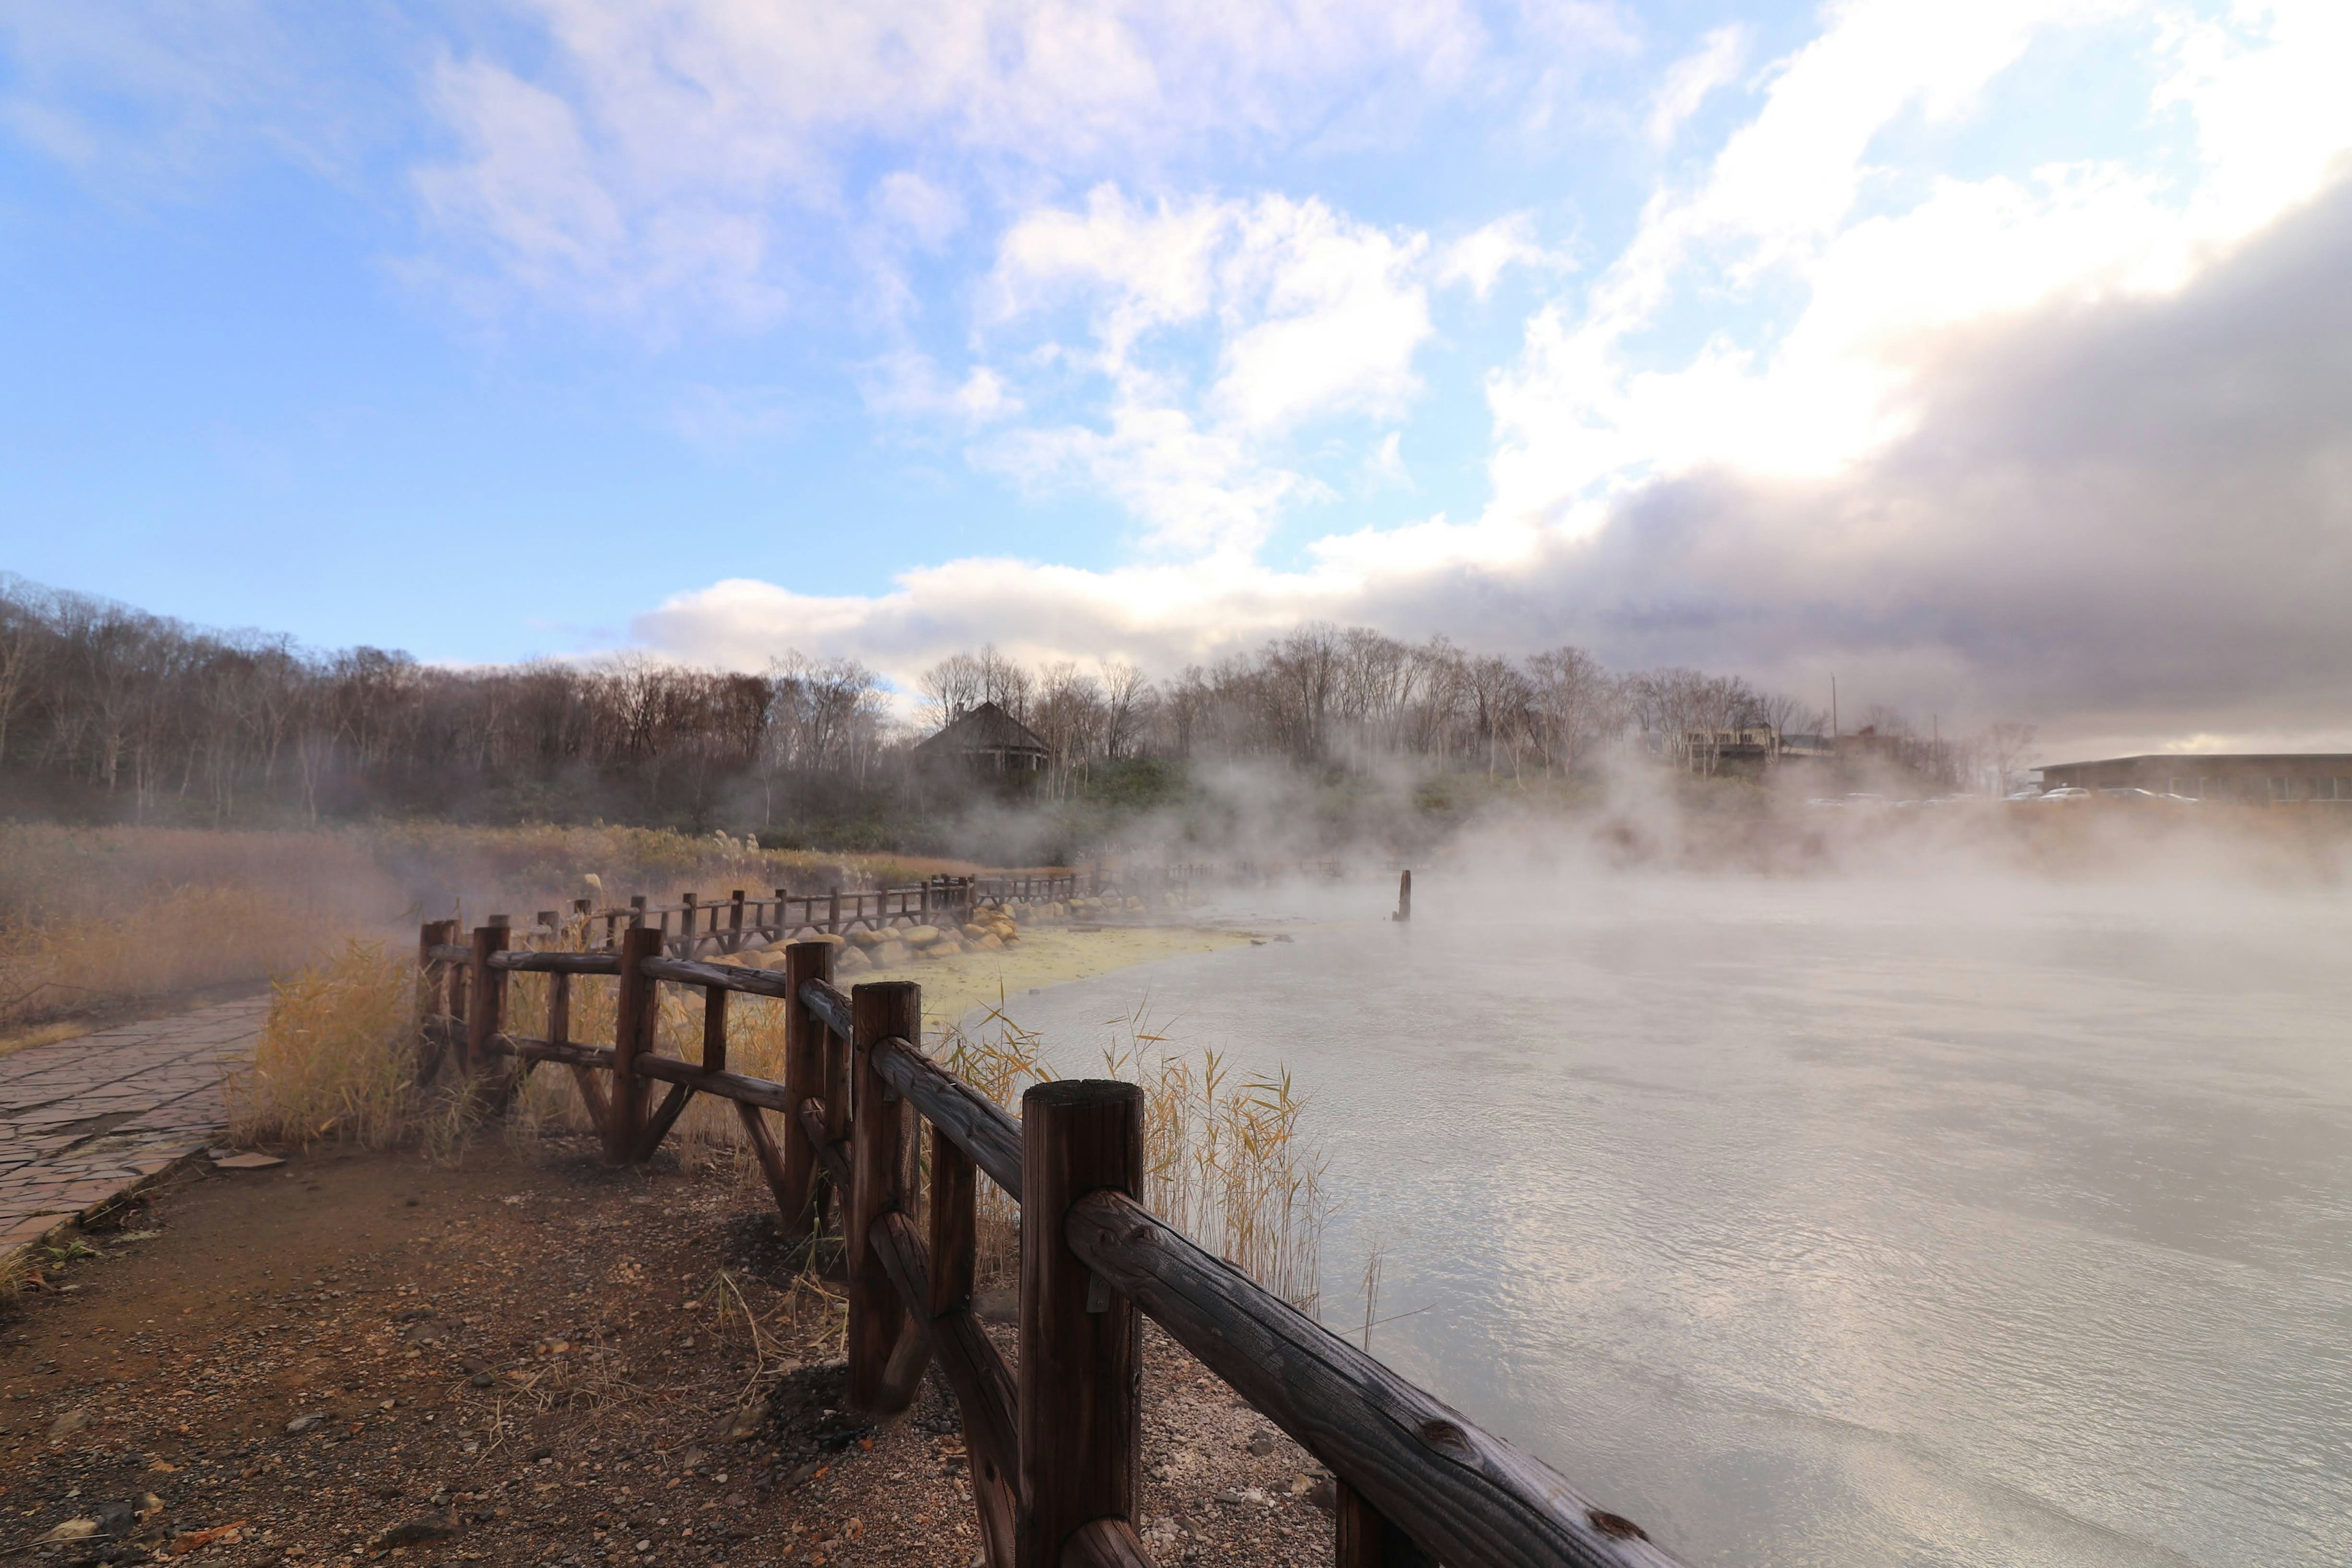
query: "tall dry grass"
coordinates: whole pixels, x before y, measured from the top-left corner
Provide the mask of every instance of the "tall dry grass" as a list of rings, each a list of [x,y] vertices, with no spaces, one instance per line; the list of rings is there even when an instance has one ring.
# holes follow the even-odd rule
[[[421,990],[414,955],[353,940],[336,953],[276,984],[253,1058],[225,1081],[233,1133],[241,1139],[301,1146],[336,1138],[375,1149],[390,1148],[420,1132],[426,1121],[415,1083]]]
[[[1145,1204],[1154,1214],[1296,1305],[1311,1311],[1320,1297],[1320,1238],[1331,1209],[1324,1186],[1326,1162],[1307,1119],[1307,1107],[1285,1068],[1259,1077],[1239,1077],[1226,1056],[1213,1049],[1189,1053],[1150,1018],[1148,1000],[1123,1019],[1111,1021],[1115,1037],[1101,1053],[1105,1076],[1138,1084],[1144,1090]],[[932,1050],[945,1066],[1001,1105],[1016,1111],[1023,1089],[1052,1078],[1040,1037],[1010,1018],[1001,1003],[970,1029],[949,1028]],[[1003,1271],[1017,1256],[1018,1206],[985,1179],[982,1180],[982,1268]]]
[[[1170,1223],[1302,1308],[1311,1310],[1319,1296],[1320,1237],[1328,1211],[1321,1151],[1286,1073],[1243,1078],[1218,1051],[1185,1052],[1139,1007],[1104,1054],[1104,1071],[1144,1089],[1147,1205]],[[413,956],[406,950],[355,942],[277,985],[253,1066],[231,1086],[236,1131],[253,1140],[299,1144],[341,1137],[377,1148],[415,1142],[431,1154],[457,1155],[482,1109],[475,1096],[423,1092],[414,1083],[419,994]],[[1039,1037],[1013,1019],[1001,1003],[967,1028],[951,1026],[931,1042],[930,1052],[948,1068],[1017,1116],[1022,1091],[1053,1077]],[[756,1188],[761,1179],[730,1102],[697,1095],[672,1132],[669,1146],[687,1170]],[[525,1144],[551,1133],[593,1131],[569,1072],[543,1064],[529,1075],[506,1110],[505,1136]],[[727,1066],[772,1081],[784,1079],[785,1008],[779,1001],[733,994],[727,1010]],[[980,1185],[981,1273],[985,1283],[1008,1278],[1018,1261],[1019,1207],[983,1176]],[[664,1054],[701,1062],[705,1004],[699,989],[661,987],[655,1047]],[[571,981],[571,1038],[584,1045],[612,1043],[617,984],[604,976]],[[544,1035],[552,977],[519,973],[509,977],[505,1024],[516,1035]],[[577,945],[583,934],[576,926],[534,945]]]
[[[418,920],[455,915],[469,922],[502,911],[527,924],[535,910],[566,908],[574,897],[614,904],[637,892],[663,903],[689,889],[709,900],[734,889],[814,891],[899,884],[936,872],[972,869],[955,861],[767,850],[739,837],[623,827],[484,827],[407,823],[278,832],[0,824],[0,1032],[150,1004],[204,987],[253,984],[296,972],[354,937],[394,942],[412,937]]]

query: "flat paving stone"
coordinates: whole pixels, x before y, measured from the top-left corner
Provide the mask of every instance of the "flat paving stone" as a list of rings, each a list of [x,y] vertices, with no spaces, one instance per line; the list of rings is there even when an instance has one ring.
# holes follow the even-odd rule
[[[222,1085],[226,1070],[248,1058],[268,1005],[265,997],[218,1004],[185,1014],[126,1025],[0,1057],[0,1257],[9,1256],[205,1148],[227,1123]]]

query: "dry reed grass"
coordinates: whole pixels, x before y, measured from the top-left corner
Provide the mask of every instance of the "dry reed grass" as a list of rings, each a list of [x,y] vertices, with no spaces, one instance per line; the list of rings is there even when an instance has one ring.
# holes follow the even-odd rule
[[[163,889],[128,909],[95,916],[55,916],[0,929],[0,1027],[22,1026],[161,999],[212,985],[253,981],[295,967],[315,955],[326,936],[310,911],[270,889],[215,884]]]
[[[474,827],[443,825],[386,825],[278,832],[0,824],[0,1032],[97,1015],[212,986],[259,983],[313,963],[349,937],[401,941],[425,915],[530,914],[586,895],[611,904],[640,892],[661,903],[689,889],[710,900],[740,887],[763,894],[781,886],[804,891],[901,884],[937,872],[973,870],[959,861],[763,850],[741,838],[623,827]]]
[[[1105,1076],[1138,1084],[1144,1090],[1145,1205],[1160,1217],[1306,1311],[1319,1300],[1320,1238],[1331,1208],[1324,1190],[1325,1160],[1306,1122],[1307,1105],[1284,1068],[1264,1077],[1238,1078],[1226,1056],[1213,1049],[1186,1054],[1162,1026],[1150,1023],[1148,998],[1125,1018],[1110,1021],[1115,1037],[1102,1053]],[[1039,1036],[1008,1016],[1002,1001],[971,1028],[950,1027],[932,1052],[944,1065],[1000,1104],[1017,1111],[1021,1091],[1052,1077]],[[983,1274],[1008,1272],[1017,1254],[1018,1206],[983,1178],[981,1186],[981,1261]]]
[[[414,955],[352,940],[341,952],[278,983],[250,1063],[226,1080],[233,1134],[244,1140],[305,1146],[335,1137],[375,1149],[389,1148],[425,1130],[428,1121],[415,1087],[420,995]]]
[[[1139,1084],[1145,1091],[1146,1203],[1155,1213],[1295,1303],[1311,1310],[1319,1295],[1320,1237],[1328,1213],[1322,1156],[1287,1074],[1243,1079],[1218,1051],[1184,1054],[1139,1005],[1103,1054],[1106,1074]],[[485,1113],[476,1095],[420,1093],[413,1083],[419,992],[409,953],[357,942],[277,986],[253,1066],[232,1090],[238,1133],[263,1142],[303,1143],[342,1136],[377,1147],[412,1139],[432,1158],[457,1160]],[[945,1067],[1017,1115],[1022,1090],[1052,1077],[1038,1036],[1010,1016],[1002,999],[971,1026],[944,1029],[929,1047]],[[731,1103],[697,1095],[678,1121],[668,1143],[686,1170],[757,1189],[762,1181]],[[568,1072],[541,1065],[526,1078],[506,1110],[504,1136],[523,1145],[550,1133],[594,1131]],[[785,1007],[779,1002],[737,994],[727,1005],[727,1064],[731,1070],[779,1081],[784,1078]],[[1018,1258],[1018,1206],[984,1177],[981,1182],[980,1270],[986,1283],[1007,1278]],[[656,1047],[663,1054],[701,1062],[705,1002],[699,989],[660,987]],[[571,1039],[608,1046],[613,1038],[618,986],[605,976],[571,981]],[[505,1026],[519,1036],[544,1035],[553,977],[517,973],[508,979]],[[531,946],[577,949],[588,933],[575,922],[551,935],[524,935]]]

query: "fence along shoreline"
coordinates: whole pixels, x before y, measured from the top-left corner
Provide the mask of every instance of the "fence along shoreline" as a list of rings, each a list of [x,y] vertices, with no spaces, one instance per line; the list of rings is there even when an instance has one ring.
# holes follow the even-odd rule
[[[794,893],[781,886],[763,897],[735,889],[727,900],[706,901],[689,891],[673,904],[656,905],[637,895],[624,908],[594,909],[588,899],[573,900],[567,918],[601,951],[616,950],[622,931],[652,922],[670,956],[689,957],[738,952],[753,939],[772,943],[801,931],[844,936],[862,926],[871,931],[925,924],[941,918],[967,919],[981,903],[1051,903],[1084,896],[1136,895],[1190,890],[1197,881],[1222,880],[1266,882],[1284,878],[1338,879],[1345,871],[1339,860],[1288,862],[1180,863],[1160,867],[1112,868],[1098,861],[1086,870],[934,876],[915,883],[860,890],[834,888],[824,893]],[[539,910],[534,931],[551,933],[562,930],[567,917],[556,910]]]
[[[1137,1533],[1140,1470],[1140,1320],[1147,1315],[1249,1404],[1317,1458],[1337,1480],[1334,1561],[1344,1568],[1674,1567],[1633,1522],[1600,1508],[1544,1463],[1491,1435],[1150,1214],[1139,1200],[1143,1162],[1140,1090],[1118,1080],[1055,1080],[1028,1089],[1017,1120],[921,1052],[919,985],[867,982],[845,993],[832,983],[834,942],[793,942],[782,973],[670,956],[710,939],[696,923],[645,925],[643,904],[608,952],[538,952],[516,947],[503,916],[460,937],[455,920],[425,923],[418,943],[425,1001],[418,1081],[452,1070],[466,1093],[499,1110],[540,1061],[567,1067],[614,1163],[649,1160],[695,1093],[734,1103],[789,1237],[804,1241],[836,1224],[848,1262],[848,1398],[877,1418],[903,1411],[936,1362],[961,1412],[975,1508],[988,1568],[1150,1564]],[[1020,1205],[1019,1356],[1009,1369],[971,1310],[981,1173]],[[726,1001],[738,993],[785,1004],[785,1083],[726,1069]],[[698,988],[706,998],[701,1061],[656,1050],[658,986]],[[570,1040],[570,988],[578,977],[612,976],[620,987],[613,1046]],[[548,975],[547,1037],[518,1037],[504,1029],[508,980],[515,973]],[[928,1134],[928,1194],[918,1194],[917,1136]]]

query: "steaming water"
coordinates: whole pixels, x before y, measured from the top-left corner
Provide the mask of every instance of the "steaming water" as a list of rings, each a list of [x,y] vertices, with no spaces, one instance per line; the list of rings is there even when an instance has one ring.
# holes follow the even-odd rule
[[[1531,913],[1550,890],[1422,889],[1414,923],[1291,928],[1296,939],[1115,974],[1024,1000],[1066,1071],[1084,1071],[1142,990],[1183,1046],[1228,1047],[1246,1065],[1286,1064],[1313,1100],[1342,1209],[1325,1237],[1325,1314],[1335,1326],[1361,1324],[1358,1279],[1370,1237],[1384,1247],[1381,1314],[1427,1310],[1374,1329],[1371,1347],[1400,1370],[1547,1459],[1692,1562],[1804,1564],[2352,1563],[2352,915],[2340,899],[2115,889],[1656,881],[1588,882],[1564,908]]]

